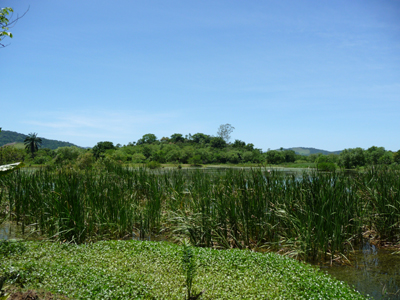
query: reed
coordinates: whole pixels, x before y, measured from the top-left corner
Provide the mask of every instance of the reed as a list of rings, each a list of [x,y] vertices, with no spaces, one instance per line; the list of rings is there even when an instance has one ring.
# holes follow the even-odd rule
[[[370,229],[378,233],[381,240],[388,240],[392,242],[398,242],[400,238],[400,170],[393,169],[383,166],[373,166],[375,167],[370,167],[364,175],[357,178],[357,187],[360,199],[362,200],[365,207],[368,207],[369,214],[366,222],[369,228]]]
[[[349,175],[342,172],[322,173],[304,173],[300,176],[288,175],[277,172],[269,172],[262,168],[247,170],[234,169],[212,172],[197,170],[151,170],[144,168],[130,169],[105,161],[94,170],[79,171],[63,168],[54,170],[42,169],[35,172],[19,171],[0,178],[0,206],[10,219],[19,223],[23,229],[28,225],[36,227],[42,234],[65,241],[83,242],[92,240],[120,238],[138,231],[141,237],[162,231],[168,231],[181,238],[189,238],[192,244],[203,247],[232,248],[253,248],[266,247],[284,250],[287,254],[307,259],[329,258],[338,253],[345,253],[361,240],[366,230],[374,230],[382,239],[393,242],[400,241],[400,174],[398,170],[372,168],[363,173]]]

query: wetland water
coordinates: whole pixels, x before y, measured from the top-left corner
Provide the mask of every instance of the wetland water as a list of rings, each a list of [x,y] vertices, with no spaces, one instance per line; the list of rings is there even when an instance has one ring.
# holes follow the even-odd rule
[[[392,251],[382,249],[378,249],[374,246],[366,243],[361,249],[357,250],[350,256],[351,266],[335,264],[332,266],[319,266],[321,270],[338,279],[346,282],[365,295],[368,295],[374,299],[400,299],[400,254],[396,254]]]
[[[347,282],[364,295],[368,295],[374,299],[400,299],[400,254],[392,255],[393,251],[389,251],[375,248],[373,245],[366,244],[348,257],[351,262],[351,266],[335,265],[331,266],[327,265],[317,265],[321,270],[340,280]],[[0,224],[0,239],[13,239],[17,238],[30,239],[36,238],[32,234],[22,237],[18,232],[18,228],[8,223]],[[301,178],[305,171],[313,171],[306,169],[290,169],[272,168],[266,167],[262,171],[271,171],[273,176],[275,171],[287,174],[294,174],[296,178]],[[231,168],[207,167],[199,169],[206,173],[221,172]],[[155,241],[165,239],[162,237],[152,237],[143,238],[138,234],[126,236],[137,240],[142,239]],[[150,171],[148,172],[157,174],[168,171],[169,169],[164,170]],[[330,181],[328,179],[323,186],[329,186]],[[46,200],[52,206],[51,196]],[[28,225],[25,232],[30,232]],[[182,169],[182,171],[189,171],[192,169]],[[155,183],[152,176],[150,182]],[[281,194],[277,193],[273,195],[279,196]],[[334,206],[331,211],[336,211]],[[127,232],[133,227],[128,227]],[[282,187],[287,186],[283,182]],[[318,213],[310,210],[310,213]],[[321,190],[323,185],[318,186]],[[235,199],[233,196],[228,199]],[[34,220],[30,223],[38,222]],[[328,189],[325,194],[328,195]],[[41,196],[37,198],[41,200]],[[30,212],[34,215],[36,213]],[[211,180],[206,182],[212,182]],[[342,186],[347,187],[347,185]]]
[[[323,271],[332,276],[351,285],[363,294],[368,295],[374,299],[400,299],[400,254],[392,254],[394,251],[378,249],[374,246],[367,243],[361,249],[357,250],[350,256],[351,266],[335,264],[331,266],[321,265],[317,266]],[[15,239],[24,238],[21,233],[18,227],[12,224],[6,222],[0,225],[0,239]],[[144,238],[143,240],[165,241],[164,238],[157,237],[155,238]],[[138,236],[133,236],[133,239],[140,240]]]

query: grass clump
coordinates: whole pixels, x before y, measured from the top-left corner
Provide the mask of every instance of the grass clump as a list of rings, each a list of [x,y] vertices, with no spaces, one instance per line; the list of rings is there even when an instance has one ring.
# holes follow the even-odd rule
[[[327,171],[332,172],[336,170],[336,165],[334,163],[326,162],[322,162],[317,164],[317,169],[320,171]]]
[[[0,274],[28,270],[24,279],[25,288],[44,290],[73,299],[184,299],[187,294],[186,276],[182,274],[182,247],[174,244],[136,241],[105,241],[80,245],[43,242],[24,242],[27,251],[13,256],[2,264]],[[205,289],[200,299],[366,299],[346,284],[328,276],[310,266],[273,253],[267,254],[235,250],[216,250],[204,248],[190,248],[198,263],[196,270],[196,280],[192,282],[192,290]]]

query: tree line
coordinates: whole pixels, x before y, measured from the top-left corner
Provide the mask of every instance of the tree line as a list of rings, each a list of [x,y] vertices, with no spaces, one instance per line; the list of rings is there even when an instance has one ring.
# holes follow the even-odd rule
[[[361,148],[345,149],[339,154],[312,154],[308,156],[299,155],[292,150],[287,149],[271,150],[264,152],[253,145],[237,139],[231,143],[227,142],[230,136],[213,136],[202,133],[183,135],[179,133],[175,133],[170,136],[158,139],[154,134],[150,133],[142,136],[139,140],[123,145],[115,145],[109,141],[98,142],[92,149],[83,149],[75,146],[65,147],[60,147],[54,150],[44,147],[40,147],[40,142],[35,144],[36,135],[30,134],[25,141],[26,149],[20,149],[10,146],[4,146],[0,148],[0,164],[4,164],[22,161],[29,164],[48,165],[58,165],[73,164],[85,169],[91,166],[97,161],[106,159],[128,164],[149,163],[164,164],[164,163],[197,165],[208,164],[269,164],[276,165],[280,164],[297,163],[309,164],[322,169],[333,169],[337,167],[349,169],[378,164],[400,164],[400,150],[396,152],[388,151],[384,148],[374,146],[365,150]]]

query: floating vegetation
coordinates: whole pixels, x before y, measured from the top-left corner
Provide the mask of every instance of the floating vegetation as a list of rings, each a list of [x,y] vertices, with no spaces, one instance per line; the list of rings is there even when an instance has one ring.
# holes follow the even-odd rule
[[[162,243],[142,241],[101,241],[96,243],[79,245],[42,242],[25,242],[26,251],[18,255],[10,256],[0,267],[0,275],[8,278],[6,284],[22,285],[30,289],[48,291],[62,299],[135,299],[187,299],[188,287],[185,283],[188,277],[182,274],[182,255],[183,247],[170,243]],[[196,257],[197,263],[195,280],[190,283],[192,291],[201,291],[201,299],[349,299],[365,299],[365,297],[343,282],[337,280],[317,270],[311,266],[273,253],[268,254],[235,250],[220,251],[207,248],[196,248],[192,247],[189,254]],[[192,258],[184,263],[190,266]],[[193,265],[188,268],[193,271]]]

